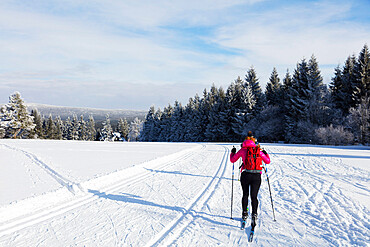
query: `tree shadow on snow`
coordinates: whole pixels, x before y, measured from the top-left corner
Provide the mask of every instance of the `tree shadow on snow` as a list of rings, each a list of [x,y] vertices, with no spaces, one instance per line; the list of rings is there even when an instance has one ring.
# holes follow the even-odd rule
[[[183,207],[175,206],[164,205],[148,201],[141,199],[141,196],[125,193],[120,193],[119,195],[111,194],[106,194],[105,192],[101,192],[96,190],[88,190],[88,192],[93,194],[98,197],[110,200],[142,205],[146,206],[157,207],[168,210],[175,211],[182,214],[181,218],[182,217],[189,215],[193,216],[194,220],[199,218],[209,222],[214,225],[217,225],[231,227],[235,228],[235,225],[231,225],[211,218],[215,218],[230,219],[231,218],[224,216],[219,216],[210,214],[203,212],[198,212],[194,210],[187,210]]]
[[[185,173],[178,171],[173,171],[157,170],[146,168],[145,168],[146,170],[151,172],[160,173],[176,175],[192,176],[195,177],[209,178],[213,178],[212,176],[208,175],[201,175],[195,174]],[[219,179],[228,180],[233,180],[230,178],[222,177]],[[235,181],[238,179],[234,178]],[[218,178],[217,176],[216,178]]]

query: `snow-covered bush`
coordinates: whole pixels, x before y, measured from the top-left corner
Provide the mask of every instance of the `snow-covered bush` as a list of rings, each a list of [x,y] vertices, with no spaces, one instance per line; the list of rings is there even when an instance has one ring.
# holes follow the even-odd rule
[[[315,136],[316,134],[317,141],[319,144],[330,145],[343,145],[352,144],[354,140],[354,137],[352,133],[346,130],[345,130],[343,126],[333,127],[333,125],[329,125],[331,126],[318,128],[315,131]]]

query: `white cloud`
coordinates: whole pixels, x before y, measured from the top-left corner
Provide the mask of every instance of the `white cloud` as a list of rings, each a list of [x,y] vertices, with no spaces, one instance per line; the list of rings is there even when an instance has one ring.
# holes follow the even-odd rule
[[[0,3],[0,86],[2,90],[0,97],[7,98],[8,91],[17,90],[26,96],[23,90],[35,92],[39,91],[63,99],[63,95],[76,95],[71,90],[87,95],[86,100],[95,96],[91,104],[112,102],[112,108],[120,104],[118,98],[123,97],[125,90],[133,95],[132,100],[139,98],[143,91],[147,92],[144,98],[148,105],[168,99],[193,97],[196,92],[201,93],[202,89],[214,83],[225,87],[238,76],[244,76],[247,69],[254,66],[262,84],[266,82],[274,66],[278,68],[279,73],[282,78],[287,68],[292,71],[298,61],[304,57],[309,58],[313,52],[323,67],[322,71],[326,79],[330,79],[332,72],[328,65],[343,63],[347,56],[358,52],[366,41],[370,40],[369,31],[369,24],[347,21],[346,17],[351,15],[351,3],[340,4],[323,1],[309,4],[305,2],[287,6],[273,7],[256,0],[245,1],[239,0],[225,1],[221,0],[189,1],[74,1],[37,1],[15,4],[11,1]],[[47,96],[33,98],[48,99],[49,105],[53,99]],[[261,7],[257,10],[253,9],[254,5]]]

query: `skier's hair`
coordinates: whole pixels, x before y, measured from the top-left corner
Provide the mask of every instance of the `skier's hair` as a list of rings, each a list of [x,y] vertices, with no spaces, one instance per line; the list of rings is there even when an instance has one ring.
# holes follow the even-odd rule
[[[253,136],[252,131],[248,131],[247,138],[246,136],[245,140],[253,140],[251,141],[256,142],[256,140]]]

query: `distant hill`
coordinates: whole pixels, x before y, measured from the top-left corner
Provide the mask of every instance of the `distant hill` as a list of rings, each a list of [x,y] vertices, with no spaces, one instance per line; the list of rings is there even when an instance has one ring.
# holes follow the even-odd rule
[[[89,108],[71,107],[57,106],[41,104],[30,103],[26,103],[29,111],[36,109],[38,110],[38,112],[46,118],[51,114],[53,117],[60,116],[62,120],[66,120],[69,116],[71,119],[74,114],[79,118],[82,114],[86,121],[91,114],[97,123],[101,122],[106,119],[107,113],[113,125],[121,118],[126,118],[129,123],[135,119],[136,117],[144,121],[147,111],[133,110],[121,110],[101,109]]]

